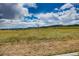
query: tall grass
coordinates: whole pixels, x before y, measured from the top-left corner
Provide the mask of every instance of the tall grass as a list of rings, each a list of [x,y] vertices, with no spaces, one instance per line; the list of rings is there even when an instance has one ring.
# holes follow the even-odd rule
[[[9,43],[18,42],[19,44],[20,41],[24,41],[29,42],[33,41],[37,42],[38,40],[38,42],[43,41],[45,41],[48,40],[46,41],[51,40],[62,40],[60,41],[67,40],[71,40],[75,39],[75,40],[79,38],[79,29],[73,29],[75,28],[71,29],[64,29],[58,28],[54,28],[50,27],[52,28],[46,28],[34,29],[20,30],[0,30],[0,43]]]
[[[58,27],[59,28],[53,27],[49,27],[45,28],[39,28],[33,29],[17,30],[0,30],[0,55],[50,55],[48,56],[53,55],[64,53],[79,51],[79,31],[78,27],[77,29],[73,27],[74,28],[64,27],[66,28],[62,27],[64,28]]]

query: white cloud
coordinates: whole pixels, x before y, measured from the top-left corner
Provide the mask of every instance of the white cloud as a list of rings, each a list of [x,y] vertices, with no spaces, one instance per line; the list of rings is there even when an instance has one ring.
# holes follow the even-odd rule
[[[52,17],[52,13],[39,13],[41,14],[37,14],[36,16],[41,19],[47,19]]]
[[[23,22],[23,21],[18,19],[18,20],[13,19],[15,20],[5,20],[7,19],[0,20],[1,23],[0,24],[2,24],[4,28],[7,28],[8,25],[8,28],[10,24],[12,29],[12,27],[16,28],[22,27],[25,28],[32,27],[36,27],[40,26],[38,27],[46,26],[57,25],[61,25],[59,24],[64,25],[68,25],[79,24],[79,14],[76,12],[76,8],[71,4],[66,4],[59,8],[61,9],[70,8],[70,9],[65,11],[63,10],[62,12],[52,13],[54,12],[47,13],[33,14],[29,14],[28,8],[23,8],[23,4],[17,4],[15,9],[18,11],[19,10],[21,16],[28,16],[26,15],[30,16],[34,15],[34,16],[38,18],[39,19],[32,20],[34,21],[30,20],[30,22]],[[37,8],[36,4],[28,4],[30,3],[26,4],[30,7]],[[55,10],[59,10],[57,7]],[[15,17],[18,18],[18,15]],[[77,19],[78,17],[78,20],[75,19]],[[1,13],[1,15],[2,15],[2,14]],[[4,27],[4,25],[5,25],[5,26]],[[18,26],[19,27],[17,27],[17,26]],[[0,28],[1,28],[1,27],[0,26]]]
[[[25,4],[18,4],[16,7],[19,11],[20,12],[22,17],[24,16],[28,16],[29,14],[28,8],[24,8],[23,5]],[[16,16],[17,16],[17,15],[16,14]]]
[[[76,19],[77,13],[74,7],[72,7],[72,8],[66,11],[63,11],[61,17],[60,15],[61,20],[68,20],[73,19],[71,20]]]
[[[57,8],[53,9],[56,10],[60,10]]]
[[[50,13],[41,13],[36,15],[39,19],[39,20],[44,22],[47,23],[42,26],[45,26],[58,25],[59,23],[59,16],[56,14],[52,12]]]
[[[74,6],[70,3],[67,3],[63,5],[60,9],[62,10],[66,8],[70,8]]]
[[[20,13],[22,17],[25,16],[30,16],[31,15],[28,10],[28,8],[24,8],[23,5],[25,5],[29,7],[37,8],[37,5],[34,3],[19,3],[16,7]],[[15,16],[18,17],[18,15]]]
[[[15,20],[5,19],[1,19],[3,22],[0,23],[0,29],[7,29],[20,28],[24,28],[33,27],[37,27],[37,25],[38,27],[37,22],[22,22],[21,20],[17,20],[13,19]]]
[[[37,7],[36,3],[26,3],[23,5],[27,5],[25,6],[30,7],[37,8]]]
[[[77,17],[79,21],[79,14],[77,14],[76,9],[72,4],[66,4],[62,7],[60,7],[61,9],[70,8],[70,9],[65,11],[63,10],[62,12],[52,13],[54,12],[46,13],[42,13],[35,15],[40,19],[46,21],[48,21],[50,23],[51,21],[52,25],[60,24],[63,25],[67,25],[68,24],[69,26],[69,22],[71,24],[77,23],[76,22]],[[56,10],[58,10],[57,7]],[[74,23],[74,21],[75,21],[75,22]]]

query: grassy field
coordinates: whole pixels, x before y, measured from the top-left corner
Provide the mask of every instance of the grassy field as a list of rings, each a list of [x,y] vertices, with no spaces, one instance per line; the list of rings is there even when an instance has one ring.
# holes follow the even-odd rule
[[[31,55],[29,56],[34,55],[34,56],[37,55],[42,55],[46,56],[46,55],[48,56],[61,54],[66,53],[75,52],[79,52],[79,27],[70,27],[72,28],[68,27],[57,27],[59,28],[55,27],[48,27],[46,28],[38,28],[34,29],[18,30],[0,30],[0,55],[18,55],[16,56],[21,55],[25,56],[27,55]]]

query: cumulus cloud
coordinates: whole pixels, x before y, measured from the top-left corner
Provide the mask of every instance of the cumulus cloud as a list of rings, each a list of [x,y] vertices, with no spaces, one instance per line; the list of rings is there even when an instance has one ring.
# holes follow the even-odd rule
[[[58,15],[52,12],[48,13],[42,13],[35,15],[40,19],[47,20],[51,20],[49,19],[54,20],[53,18],[55,18],[56,21],[56,17],[58,20]]]
[[[22,28],[26,28],[33,27],[37,27],[38,26],[36,22],[23,22],[20,20],[14,20],[4,19],[2,20],[6,20],[4,22],[0,23],[0,29],[11,29]]]
[[[59,24],[63,25],[67,25],[68,24],[69,26],[69,22],[71,24],[76,24],[77,17],[79,21],[79,14],[77,12],[75,7],[71,4],[66,4],[61,7],[60,8],[60,9],[64,9],[69,8],[69,10],[64,11],[66,10],[64,10],[60,12],[54,13],[53,12],[47,13],[41,13],[37,15],[36,16],[40,19],[45,21],[52,22],[52,25]],[[56,10],[60,10],[58,9],[56,8]]]
[[[58,25],[59,23],[59,16],[56,14],[52,12],[48,13],[44,13],[36,14],[37,18],[38,16],[39,21],[42,21],[46,24],[42,25],[45,26]],[[40,22],[39,26],[41,24]]]
[[[28,9],[27,8],[25,9],[23,8],[23,4],[13,3],[0,3],[0,18],[9,19],[18,19],[23,18],[21,17],[28,14]]]
[[[37,8],[37,7],[36,3],[26,3],[23,5],[29,8],[30,7]]]
[[[67,3],[63,5],[60,9],[70,8],[74,6],[70,3]]]
[[[47,19],[52,17],[52,13],[39,13],[41,14],[37,14],[37,17],[41,19]]]
[[[2,25],[0,28],[3,26],[4,28],[5,26],[7,29],[7,25],[9,27],[10,24],[12,29],[12,27],[16,28],[23,27],[21,28],[34,27],[38,27],[39,26],[40,27],[45,26],[58,25],[62,24],[60,25],[68,25],[79,24],[79,14],[76,12],[76,8],[72,5],[74,4],[69,4],[69,3],[64,5],[61,7],[59,8],[61,9],[56,8],[54,9],[57,10],[61,10],[62,8],[63,11],[60,11],[56,13],[52,12],[45,13],[33,14],[29,14],[28,9],[30,7],[37,8],[37,5],[35,4],[20,4],[14,3],[10,4],[9,2],[9,4],[5,3],[6,4],[2,3],[1,5],[0,3],[0,19],[1,17],[5,19],[1,20],[0,21],[0,26],[2,23]],[[32,18],[34,19],[31,19],[30,22],[25,22],[18,19],[20,19],[24,16],[28,16]],[[27,6],[27,8],[23,8],[23,5]],[[63,9],[67,9],[65,8],[70,8],[67,10],[63,10]],[[38,19],[35,19],[32,17],[36,17]],[[13,20],[7,20],[9,19],[15,19]],[[75,19],[77,19],[78,17],[78,20]],[[19,20],[14,20],[17,19]],[[30,19],[26,19],[28,20]],[[4,27],[3,25],[5,25]]]
[[[69,4],[66,4],[60,7],[60,9],[56,8],[54,9],[57,10],[69,8],[71,9],[68,10],[55,13],[52,12],[48,13],[41,13],[36,15],[39,19],[46,20],[51,20],[49,19],[53,20],[57,20],[55,21],[60,20],[69,20],[73,19],[71,20],[76,19],[77,14],[76,9],[73,5],[68,3]]]
[[[76,13],[77,15],[75,8],[71,8],[70,10],[64,11],[63,11],[61,16],[60,16],[62,20],[65,20],[76,19]]]

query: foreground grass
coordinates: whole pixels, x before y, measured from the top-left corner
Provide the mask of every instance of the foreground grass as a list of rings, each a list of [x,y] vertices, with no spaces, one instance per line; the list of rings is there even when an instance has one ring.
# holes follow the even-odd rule
[[[46,28],[39,28],[35,29],[19,30],[0,30],[0,55],[53,55],[72,52],[76,52],[78,51],[79,53],[79,28],[73,28],[75,27],[71,28],[67,27],[60,28],[62,27],[55,28],[57,27],[50,27]]]

